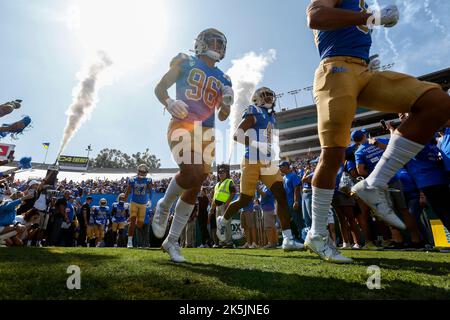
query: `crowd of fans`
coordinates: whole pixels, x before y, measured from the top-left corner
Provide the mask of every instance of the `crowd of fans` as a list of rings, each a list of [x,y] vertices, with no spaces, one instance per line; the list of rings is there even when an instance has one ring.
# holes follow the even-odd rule
[[[352,144],[346,149],[346,158],[337,178],[335,193],[328,221],[331,238],[343,249],[360,249],[377,250],[385,248],[398,249],[408,248],[419,249],[434,246],[428,214],[436,214],[448,231],[450,222],[449,159],[450,131],[447,127],[441,132],[409,163],[404,167],[390,183],[390,193],[393,207],[407,227],[407,231],[400,231],[373,218],[369,208],[361,201],[353,196],[350,191],[353,184],[369,175],[384,151],[389,139],[372,139],[366,130],[356,130],[352,132]],[[126,246],[128,219],[120,223],[125,227],[117,229],[114,214],[114,209],[118,202],[121,194],[126,193],[129,179],[123,178],[115,181],[107,180],[88,180],[77,182],[64,180],[49,184],[49,175],[41,181],[22,181],[15,179],[14,173],[1,175],[0,184],[0,240],[2,245],[55,246],[117,246],[122,247]],[[212,173],[205,181],[188,223],[180,239],[181,245],[186,247],[241,248],[276,248],[280,241],[280,223],[276,214],[276,204],[267,187],[259,183],[253,204],[241,210],[240,217],[234,217],[233,226],[234,241],[230,243],[220,243],[216,234],[216,216],[212,208],[214,188],[219,178]],[[315,168],[320,159],[316,153],[290,161],[282,161],[279,165],[283,178],[291,216],[291,228],[296,239],[303,242],[312,222],[312,180]],[[154,203],[148,202],[144,227],[135,234],[133,242],[136,247],[159,247],[162,241],[153,235],[151,228]],[[163,195],[171,179],[152,181],[154,194]],[[106,203],[105,199],[96,204],[92,200],[93,196],[114,195],[117,203]],[[230,173],[238,195],[241,176],[240,171],[234,171]],[[89,224],[97,225],[93,236]],[[100,211],[105,214],[100,220]],[[389,124],[389,129],[395,129]],[[167,232],[170,227],[170,217]]]

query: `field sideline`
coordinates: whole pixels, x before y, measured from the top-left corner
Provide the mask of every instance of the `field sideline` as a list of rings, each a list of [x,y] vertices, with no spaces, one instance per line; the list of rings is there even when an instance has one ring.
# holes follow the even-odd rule
[[[343,266],[324,263],[308,252],[285,253],[280,250],[183,249],[185,256],[190,262],[186,264],[175,264],[168,261],[168,256],[157,249],[139,250],[135,249],[57,248],[1,248],[0,253],[0,300],[15,299],[204,299],[358,299],[450,299],[450,254],[423,252],[396,252],[346,251],[346,255],[356,260],[356,264]],[[81,267],[81,290],[70,290],[66,289],[67,269],[71,264]],[[381,290],[369,290],[365,284],[368,278],[367,267],[375,264],[381,268]]]

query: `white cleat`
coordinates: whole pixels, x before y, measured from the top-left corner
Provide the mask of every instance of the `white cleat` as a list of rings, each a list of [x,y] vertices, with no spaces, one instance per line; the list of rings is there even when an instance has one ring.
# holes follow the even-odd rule
[[[161,247],[163,251],[169,254],[171,261],[178,263],[182,263],[186,261],[186,259],[181,255],[181,251],[180,247],[178,243],[173,243],[168,240],[168,238],[166,238]]]
[[[127,248],[133,248],[133,245],[132,240],[130,241],[128,241],[127,246]]]
[[[354,193],[372,209],[375,216],[388,224],[397,228],[401,230],[405,230],[406,228],[405,224],[402,221],[395,213],[389,204],[390,202],[388,199],[389,196],[387,187],[386,189],[373,187],[369,187],[364,179],[352,187],[352,192]]]
[[[305,241],[305,247],[311,251],[319,255],[319,257],[327,262],[341,264],[348,264],[353,262],[353,260],[341,255],[334,245],[329,237],[317,236],[312,236],[309,232]]]
[[[160,199],[157,203],[152,223],[152,230],[155,236],[158,238],[162,239],[164,236],[166,232],[169,215],[169,208],[165,208],[162,204],[162,199]]]
[[[219,240],[219,241],[224,242],[226,239],[226,223],[225,225],[223,216],[218,216],[216,220],[217,229],[216,233]]]
[[[293,251],[303,251],[304,249],[304,245],[301,243],[292,238],[293,239],[284,238],[282,245],[282,249],[286,252]]]

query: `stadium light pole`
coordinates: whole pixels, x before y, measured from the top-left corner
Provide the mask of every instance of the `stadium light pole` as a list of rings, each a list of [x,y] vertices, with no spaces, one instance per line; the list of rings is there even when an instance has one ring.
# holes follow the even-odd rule
[[[296,89],[298,90],[293,90],[288,92],[288,94],[293,95],[295,100],[296,108],[298,108],[297,95],[297,94],[301,92],[301,89]]]
[[[313,91],[313,86],[311,86],[303,88],[303,91],[309,91],[311,95],[312,102],[314,105],[314,99],[312,91]]]
[[[89,155],[91,151],[93,151],[91,147],[91,145],[88,145],[87,149],[84,150],[87,151],[87,156],[88,160],[87,165],[87,170],[89,167]]]
[[[284,93],[281,93],[276,95],[276,99],[280,101],[279,105],[280,107],[280,111],[282,110],[281,99],[284,95]]]

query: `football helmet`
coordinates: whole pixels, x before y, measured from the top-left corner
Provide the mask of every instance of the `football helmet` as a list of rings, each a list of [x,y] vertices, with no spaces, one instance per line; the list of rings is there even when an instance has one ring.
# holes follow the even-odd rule
[[[276,96],[275,92],[270,89],[266,87],[262,87],[262,88],[257,89],[253,95],[252,100],[255,106],[262,107],[269,109],[273,109],[275,106],[276,100]]]
[[[222,60],[225,56],[227,43],[227,39],[223,33],[216,29],[210,28],[205,30],[200,33],[195,41],[195,46],[194,51],[197,56],[204,55],[209,57],[217,62]]]
[[[107,200],[105,198],[101,198],[103,199],[100,199],[100,206],[102,206],[102,207],[107,205]]]
[[[120,193],[117,199],[118,202],[125,202],[126,200],[125,195],[126,197],[125,193],[121,193],[121,195]]]

